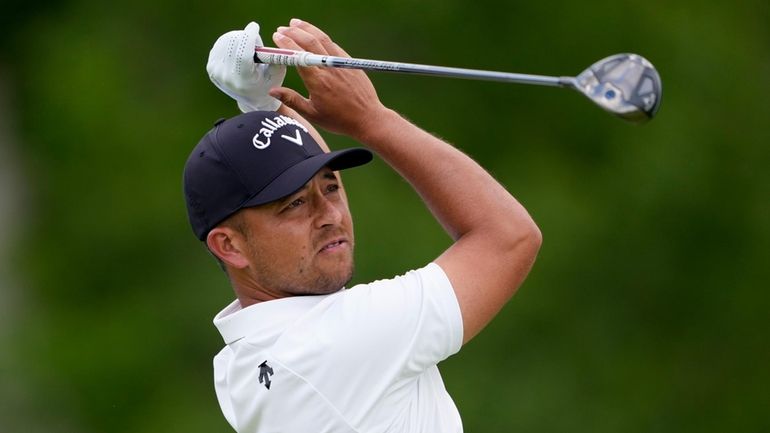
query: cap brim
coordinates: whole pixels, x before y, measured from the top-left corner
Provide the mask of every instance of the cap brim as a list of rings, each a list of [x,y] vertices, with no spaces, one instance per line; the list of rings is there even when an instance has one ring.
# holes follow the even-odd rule
[[[362,148],[352,148],[316,155],[304,160],[283,172],[258,193],[243,203],[239,208],[250,207],[268,203],[290,195],[301,188],[319,171],[326,166],[335,171],[359,166],[370,162],[373,157],[371,152]]]

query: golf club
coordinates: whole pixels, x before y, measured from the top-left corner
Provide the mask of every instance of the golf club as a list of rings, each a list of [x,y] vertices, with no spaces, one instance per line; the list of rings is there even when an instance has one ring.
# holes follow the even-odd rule
[[[662,84],[658,72],[648,60],[637,54],[618,54],[610,56],[596,62],[576,77],[560,77],[501,72],[362,59],[320,55],[306,52],[266,47],[256,47],[253,61],[260,63],[307,67],[316,66],[394,72],[526,84],[571,88],[583,94],[605,110],[630,122],[641,123],[651,119],[656,113],[660,105],[662,90]]]

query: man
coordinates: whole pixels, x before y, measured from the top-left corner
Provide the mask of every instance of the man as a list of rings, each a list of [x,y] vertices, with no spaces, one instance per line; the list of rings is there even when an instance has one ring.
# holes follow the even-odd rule
[[[253,47],[262,45],[254,22],[243,31],[226,33],[214,46],[207,67],[214,83],[238,102],[243,114],[217,124],[194,149],[185,167],[185,189],[190,220],[195,233],[224,267],[238,299],[217,315],[214,321],[227,345],[214,359],[216,392],[227,421],[239,432],[462,432],[458,411],[445,389],[436,365],[481,331],[519,287],[532,266],[541,242],[540,232],[523,207],[480,166],[452,146],[418,128],[381,103],[371,82],[362,71],[300,67],[299,71],[310,97],[280,86],[284,72],[279,68],[252,64]],[[394,278],[343,288],[352,276],[354,237],[348,201],[337,170],[364,164],[371,156],[366,149],[329,152],[310,123],[332,132],[348,135],[379,155],[414,188],[455,243],[427,265]],[[295,19],[272,34],[277,47],[338,56],[348,55],[323,32],[307,22]]]

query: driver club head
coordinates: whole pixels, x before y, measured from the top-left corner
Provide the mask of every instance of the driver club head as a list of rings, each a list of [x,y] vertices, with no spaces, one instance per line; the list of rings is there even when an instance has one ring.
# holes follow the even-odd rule
[[[659,109],[662,93],[662,85],[660,77],[653,65],[646,59],[640,55],[627,53],[609,56],[595,63],[575,78],[573,84],[575,88],[605,110],[631,122],[642,123],[652,118]]]

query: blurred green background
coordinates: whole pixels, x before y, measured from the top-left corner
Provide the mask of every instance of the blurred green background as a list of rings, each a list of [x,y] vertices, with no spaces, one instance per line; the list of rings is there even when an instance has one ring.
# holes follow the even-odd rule
[[[552,88],[386,74],[370,75],[385,103],[463,149],[491,171],[528,208],[544,233],[544,244],[532,274],[515,298],[482,334],[442,365],[443,375],[470,432],[770,432],[770,345],[768,341],[770,296],[770,4],[765,0],[730,2],[536,2],[403,0],[266,3],[248,2],[4,1],[0,22],[0,418],[1,432],[229,432],[213,393],[211,358],[223,344],[210,319],[234,297],[227,281],[189,230],[181,190],[181,169],[190,150],[217,118],[237,114],[235,104],[210,84],[204,69],[209,49],[218,35],[257,19],[266,35],[295,16],[319,24],[355,57],[554,75],[574,75],[605,55],[634,51],[653,61],[663,78],[665,96],[657,118],[644,126],[629,125],[605,113],[576,93]],[[421,266],[438,255],[450,242],[405,182],[380,162],[344,173],[357,229],[357,283],[390,276]],[[350,139],[326,134],[331,147],[351,146]],[[302,88],[294,70],[285,83]]]

